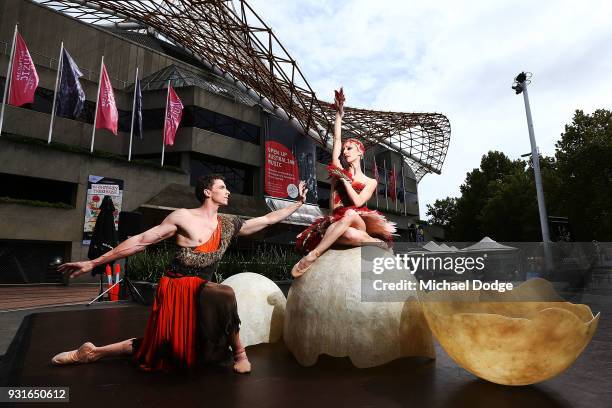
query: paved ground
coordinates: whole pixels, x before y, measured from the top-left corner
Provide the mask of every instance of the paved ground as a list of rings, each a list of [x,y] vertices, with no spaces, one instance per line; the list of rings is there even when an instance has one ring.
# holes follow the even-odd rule
[[[481,380],[457,366],[440,347],[436,344],[437,359],[403,358],[371,369],[356,369],[347,359],[321,356],[317,364],[311,367],[301,367],[282,343],[257,345],[247,348],[254,370],[250,375],[234,375],[229,367],[207,367],[189,375],[173,375],[140,372],[128,359],[110,359],[87,365],[52,367],[48,359],[59,350],[71,348],[87,339],[102,344],[139,335],[144,328],[149,311],[147,307],[111,308],[99,310],[36,314],[29,317],[19,335],[19,347],[9,353],[13,358],[8,383],[14,385],[70,386],[70,401],[74,406],[99,407],[120,406],[141,407],[196,406],[219,407],[367,407],[488,407],[503,408],[526,407],[551,408],[608,408],[612,397],[612,301],[601,296],[583,295],[584,301],[590,302],[594,310],[602,312],[602,320],[593,341],[569,369],[557,377],[536,385],[520,387],[502,386]]]
[[[40,285],[36,286],[0,286],[0,334],[0,357],[4,354],[14,337],[24,317],[34,313],[47,313],[51,312],[96,309],[112,307],[130,307],[136,304],[127,301],[117,302],[96,302],[90,306],[86,306],[98,293],[100,285],[96,284],[80,284],[65,286]]]
[[[524,387],[504,387],[480,380],[456,365],[436,343],[437,361],[429,362],[418,359],[400,359],[380,367],[366,370],[354,369],[346,359],[322,358],[316,366],[309,368],[300,367],[282,344],[249,347],[249,354],[256,370],[249,376],[236,376],[228,369],[212,368],[192,377],[143,374],[131,366],[128,360],[111,360],[86,366],[59,368],[50,367],[48,359],[55,352],[73,347],[88,339],[102,344],[141,334],[150,309],[131,302],[98,303],[93,305],[51,306],[0,313],[0,355],[4,354],[25,316],[36,314],[27,320],[31,328],[21,343],[22,349],[10,354],[23,357],[21,374],[17,375],[20,384],[71,385],[71,401],[77,405],[108,406],[120,401],[131,401],[130,406],[167,406],[173,404],[199,405],[206,400],[208,406],[245,406],[291,406],[333,405],[344,406],[377,406],[498,407],[531,406],[560,408],[589,407],[607,407],[612,398],[612,291],[604,286],[585,292],[567,292],[562,295],[570,301],[589,305],[594,313],[601,312],[600,322],[594,338],[575,364],[560,376],[537,385]],[[8,353],[0,362],[0,366],[12,361]]]
[[[99,294],[99,284],[93,283],[91,284],[74,284],[69,286],[57,285],[6,285],[0,286],[0,312],[64,304],[78,304],[87,303]]]

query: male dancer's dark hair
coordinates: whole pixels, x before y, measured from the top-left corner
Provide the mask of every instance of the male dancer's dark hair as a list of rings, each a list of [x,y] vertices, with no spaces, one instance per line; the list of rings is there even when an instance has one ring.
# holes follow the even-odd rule
[[[195,193],[196,197],[200,203],[203,203],[206,198],[203,191],[205,189],[211,189],[214,183],[214,181],[219,179],[225,181],[224,175],[212,173],[214,174],[209,174],[201,176],[198,178],[195,189]]]

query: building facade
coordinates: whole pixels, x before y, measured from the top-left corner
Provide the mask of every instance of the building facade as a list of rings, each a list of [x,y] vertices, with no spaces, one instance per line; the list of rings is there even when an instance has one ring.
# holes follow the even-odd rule
[[[16,107],[7,104],[0,145],[0,283],[35,283],[49,280],[45,273],[48,263],[57,256],[65,260],[85,259],[88,247],[83,244],[83,230],[88,180],[91,175],[123,180],[122,212],[142,214],[142,229],[155,224],[175,208],[198,206],[192,188],[199,176],[211,173],[222,173],[231,192],[230,205],[222,211],[248,217],[263,215],[271,209],[264,198],[264,142],[270,121],[279,119],[232,84],[215,75],[202,64],[177,47],[150,34],[91,25],[26,0],[0,0],[0,83],[5,82],[13,30],[17,22],[41,77],[33,106]],[[77,119],[55,118],[52,144],[46,144],[61,41],[85,74],[81,80],[87,100],[83,113]],[[417,181],[409,167],[404,165],[403,180],[397,181],[398,200],[392,201],[384,183],[379,183],[378,196],[368,201],[369,208],[377,208],[398,225],[399,235],[405,236],[409,227],[419,219]],[[103,55],[112,82],[120,117],[118,137],[104,130],[97,130],[94,155],[89,153],[100,60]],[[185,108],[174,146],[166,147],[164,168],[159,166],[162,143],[162,130],[168,80],[182,100]],[[133,141],[132,153],[134,160],[127,162],[135,67],[142,82],[144,137]],[[254,240],[290,245],[295,241],[295,235],[304,228],[303,223],[289,222],[275,227],[253,238]],[[330,187],[325,167],[329,161],[329,151],[318,145],[316,161],[318,201],[323,212],[328,205]],[[396,153],[377,145],[367,151],[364,171],[372,177],[372,161],[389,169],[395,166],[399,175],[403,159]]]

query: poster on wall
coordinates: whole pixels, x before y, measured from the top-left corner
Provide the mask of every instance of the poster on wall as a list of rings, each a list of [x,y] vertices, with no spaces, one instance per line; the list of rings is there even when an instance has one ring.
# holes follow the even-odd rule
[[[124,183],[123,180],[91,175],[88,179],[83,236],[83,245],[89,245],[100,208],[104,196],[110,196],[113,202],[115,209],[114,215],[115,227],[118,229],[119,214],[121,210],[122,204],[123,187]]]
[[[269,115],[268,129],[265,140],[265,156],[264,194],[269,197],[295,200],[298,196],[298,185],[300,180],[304,180],[308,189],[307,202],[317,204],[317,188],[315,167],[316,163],[316,151],[315,144],[307,137],[303,135],[286,122]]]

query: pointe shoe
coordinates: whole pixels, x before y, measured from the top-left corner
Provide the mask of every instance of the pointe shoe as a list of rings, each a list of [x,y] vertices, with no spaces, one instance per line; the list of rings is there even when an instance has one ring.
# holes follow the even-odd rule
[[[298,263],[295,264],[291,271],[291,273],[292,277],[296,279],[300,277],[306,272],[307,272],[314,263],[318,258],[320,255],[317,251],[313,250],[307,255],[314,254],[315,256],[315,260],[314,260],[307,266],[303,268],[300,268],[300,264],[305,257],[301,259]]]
[[[241,374],[247,374],[251,372],[251,365],[247,357],[246,352],[244,348],[237,350],[234,354],[234,364],[233,366],[234,372]]]
[[[375,246],[385,251],[389,252],[391,249],[390,245],[386,242],[381,240],[377,240],[377,241],[367,243],[368,245]]]
[[[96,346],[90,342],[86,342],[77,349],[75,350],[60,353],[53,357],[51,361],[53,365],[83,364],[95,361],[97,359],[92,353]]]

